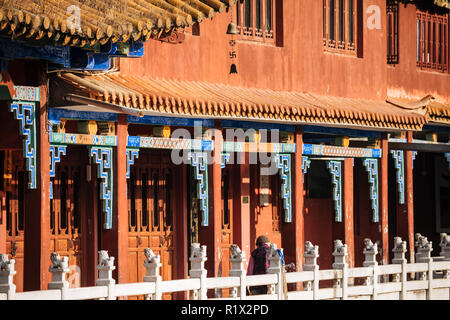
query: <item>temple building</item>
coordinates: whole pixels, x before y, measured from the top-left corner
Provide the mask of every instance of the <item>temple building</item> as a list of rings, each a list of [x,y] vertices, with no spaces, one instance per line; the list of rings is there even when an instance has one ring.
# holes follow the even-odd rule
[[[302,271],[305,240],[320,246],[321,254],[317,261],[322,268],[331,268],[333,241],[340,238],[348,247],[350,267],[362,265],[363,239],[370,238],[380,248],[379,264],[388,264],[392,257],[393,237],[398,235],[408,242],[411,263],[414,259],[414,233],[423,233],[438,247],[440,232],[450,232],[450,106],[449,31],[450,5],[449,1],[343,0],[236,0],[45,1],[4,1],[0,11],[0,59],[1,63],[0,104],[0,251],[16,261],[15,283],[18,291],[47,289],[51,251],[69,257],[74,287],[95,285],[98,250],[107,250],[116,260],[115,280],[119,283],[140,282],[144,275],[144,248],[149,248],[161,256],[163,280],[188,278],[190,244],[206,244],[208,276],[228,276],[230,246],[235,243],[249,255],[259,235],[266,235],[284,251],[285,262]]]

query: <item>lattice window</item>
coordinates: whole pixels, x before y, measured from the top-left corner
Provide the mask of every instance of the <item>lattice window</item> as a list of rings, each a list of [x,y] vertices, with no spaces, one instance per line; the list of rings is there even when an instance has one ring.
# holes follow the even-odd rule
[[[323,44],[325,48],[352,52],[356,51],[356,18],[357,0],[323,0]]]
[[[388,49],[387,56],[387,64],[395,64],[399,63],[399,4],[397,0],[389,0],[387,3],[387,51]]]
[[[236,19],[237,29],[242,38],[246,40],[254,40],[263,42],[274,43],[275,41],[275,12],[276,2],[281,0],[240,0],[236,6]]]
[[[441,72],[448,72],[448,40],[449,36],[448,19],[448,15],[438,14],[432,14],[425,12],[417,11],[416,17],[417,39],[417,46],[416,55],[417,67],[427,70],[431,70]]]
[[[80,193],[80,167],[76,166],[61,166],[61,168],[57,168],[57,173],[54,182],[54,194],[53,199],[50,200],[50,229],[52,235],[73,235],[81,233]]]

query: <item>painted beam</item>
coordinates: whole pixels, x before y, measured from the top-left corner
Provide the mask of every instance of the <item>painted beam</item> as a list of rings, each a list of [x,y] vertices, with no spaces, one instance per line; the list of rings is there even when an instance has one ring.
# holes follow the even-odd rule
[[[157,125],[180,126],[194,127],[198,126],[205,127],[209,128],[214,127],[214,120],[208,119],[200,119],[194,118],[180,117],[148,116],[148,115],[141,117],[129,115],[127,117],[127,122],[133,124],[140,124]]]
[[[100,51],[110,57],[121,57],[136,58],[140,58],[144,56],[144,46],[143,42],[132,42],[131,44],[127,44],[119,42],[113,43],[110,41],[103,45],[100,46]]]
[[[281,153],[285,154],[286,153],[295,153],[296,149],[296,144],[292,143],[263,143],[241,142],[237,142],[223,141],[223,152],[259,152],[274,153],[276,154]]]
[[[422,131],[443,132],[445,132],[450,133],[450,126],[440,125],[427,124],[423,126]]]
[[[413,140],[411,143],[405,142],[389,141],[389,149],[394,150],[417,151],[422,152],[426,152],[443,153],[450,152],[450,143],[429,142],[417,140]]]
[[[174,138],[154,137],[133,136],[129,136],[128,139],[127,147],[140,148],[145,148],[185,150],[209,151],[213,150],[213,142],[209,140],[189,139]]]
[[[378,139],[382,137],[382,133],[375,131],[370,131],[354,129],[342,128],[322,126],[304,125],[302,127],[303,133],[316,133],[331,134],[348,136],[365,137],[376,138]]]
[[[252,129],[259,130],[263,129],[270,130],[278,130],[284,132],[295,132],[295,125],[289,125],[273,123],[265,122],[242,121],[236,120],[221,120],[221,124],[223,128],[231,128]]]
[[[42,46],[44,47],[29,46],[19,42],[4,38],[0,38],[0,57],[8,59],[13,59],[24,58],[22,59],[31,58],[40,59],[50,61],[61,66],[66,67],[70,66],[70,46]]]
[[[93,112],[87,111],[77,111],[60,108],[48,108],[48,119],[50,123],[55,125],[59,124],[61,119],[80,120],[91,120],[113,122],[117,122],[118,114],[116,113]]]
[[[117,146],[117,136],[90,135],[82,134],[59,133],[51,132],[49,136],[50,143],[55,144],[68,144],[89,145],[109,147]]]
[[[381,149],[359,148],[346,147],[327,145],[303,144],[303,155],[327,156],[338,157],[350,157],[357,158],[355,157],[368,158],[382,158],[382,153]]]

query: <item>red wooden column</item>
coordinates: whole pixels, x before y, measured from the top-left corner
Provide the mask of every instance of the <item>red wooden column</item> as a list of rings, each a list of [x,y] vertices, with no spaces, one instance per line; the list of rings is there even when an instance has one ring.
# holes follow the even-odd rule
[[[6,254],[6,213],[7,215],[6,208],[6,194],[4,191],[0,191],[0,254]]]
[[[222,179],[221,156],[223,140],[220,123],[216,122],[214,135],[213,139],[214,139],[213,163],[208,165],[209,197],[209,225],[206,227],[199,227],[199,233],[200,245],[207,245],[207,255],[208,259],[206,265],[209,277],[217,277],[219,273],[221,248],[221,234],[222,228],[221,221],[222,201],[221,197],[222,189],[221,185]]]
[[[108,250],[109,255],[115,257],[115,263],[116,269],[113,273],[113,277],[117,279],[117,283],[126,283],[128,280],[128,205],[126,196],[127,192],[126,165],[127,161],[126,156],[126,151],[128,132],[128,127],[126,115],[119,114],[116,128],[117,142],[117,147],[114,153],[114,169],[113,174],[114,188],[112,229],[108,230],[102,230],[102,247],[97,250]]]
[[[408,250],[410,254],[410,262],[414,264],[414,251],[415,248],[414,243],[414,210],[413,187],[413,168],[412,151],[405,151],[405,177],[406,181],[405,190],[405,200],[407,208],[407,215],[408,237],[408,242],[409,246]],[[412,144],[413,136],[413,132],[410,130],[407,134],[407,142]]]
[[[380,194],[381,201],[380,202],[380,221],[381,225],[382,253],[382,258],[383,264],[388,264],[389,257],[389,253],[388,212],[388,158],[389,154],[388,145],[388,138],[385,133],[381,141],[382,157],[380,163],[380,178],[379,182]]]
[[[116,195],[117,210],[116,214],[117,220],[117,246],[118,250],[117,255],[117,261],[116,265],[118,274],[117,279],[118,283],[126,283],[128,280],[128,217],[127,188],[127,183],[126,174],[127,168],[126,149],[128,138],[128,124],[126,115],[119,114],[118,119],[117,128],[116,132],[118,145],[116,151],[116,157],[117,161],[115,166],[116,170],[114,178],[116,182],[115,185],[117,189]]]
[[[293,217],[294,233],[293,233],[295,252],[295,262],[298,267],[297,270],[300,271],[303,269],[303,259],[305,238],[304,225],[304,179],[302,166],[303,160],[302,154],[303,152],[303,139],[302,130],[299,125],[296,129],[295,137],[296,149],[294,161],[294,207],[295,211]]]
[[[412,153],[412,151],[404,151],[404,165],[405,173],[404,171],[405,187],[405,204],[397,204],[397,211],[396,215],[397,217],[396,236],[400,236],[404,240],[408,242],[408,251],[410,255],[410,262],[413,263],[414,261],[414,215],[413,182]],[[407,132],[407,142],[410,143],[412,142],[412,132]]]
[[[234,243],[238,245],[241,249],[241,250],[246,252],[247,262],[248,262],[250,255],[250,198],[250,176],[249,153],[237,153],[236,158],[242,159],[234,165],[234,176],[232,181],[236,183],[233,187],[233,233]]]
[[[188,192],[187,189],[187,164],[183,164],[177,167],[177,175],[179,178],[179,183],[176,197],[177,201],[175,220],[176,236],[176,255],[175,259],[176,267],[176,279],[188,279],[188,215],[187,208],[188,210],[187,197]],[[187,300],[188,296],[187,292],[181,292],[176,295],[178,300]]]
[[[24,211],[25,211],[24,224],[25,233],[24,236],[24,291],[47,289],[47,286],[51,279],[49,268],[51,263],[50,258],[50,201],[49,194],[50,176],[49,172],[50,168],[50,155],[49,140],[47,122],[47,109],[48,99],[47,82],[45,77],[39,86],[40,92],[40,102],[36,106],[36,155],[37,159],[36,164],[36,176],[37,188],[33,190],[27,188],[25,192]]]
[[[355,266],[354,265],[355,254],[354,249],[354,229],[353,212],[354,200],[353,183],[353,179],[354,159],[350,158],[346,158],[344,161],[344,225],[345,231],[344,229],[345,244],[347,244],[348,250],[348,263],[350,268]]]

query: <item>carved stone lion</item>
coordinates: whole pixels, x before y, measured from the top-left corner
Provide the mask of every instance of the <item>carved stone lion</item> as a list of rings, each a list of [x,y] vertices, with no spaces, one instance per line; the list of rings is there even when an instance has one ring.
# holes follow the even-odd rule
[[[160,261],[160,260],[159,256],[155,255],[151,249],[149,248],[145,248],[144,251],[144,255],[146,256],[148,264],[149,263],[156,263]]]
[[[422,236],[420,233],[416,233],[415,236],[416,241],[415,243],[416,247],[421,248],[429,248],[430,246],[430,244],[426,237]]]
[[[232,244],[230,247],[231,254],[231,258],[234,259],[242,259],[243,257],[245,254],[246,253],[241,251],[241,249],[236,244]],[[244,253],[244,255],[243,254]]]
[[[443,248],[449,248],[450,246],[450,235],[447,235],[447,233],[441,233],[440,236],[440,246]]]
[[[369,238],[365,238],[364,241],[365,251],[375,252],[379,251],[377,249],[378,246],[376,242],[375,245]]]
[[[10,271],[12,268],[13,264],[10,260],[9,262],[8,255],[6,254],[1,254],[0,257],[0,271]]]
[[[397,250],[406,250],[406,241],[402,241],[402,238],[400,237],[394,237],[394,249]]]
[[[318,255],[318,246],[314,246],[310,241],[306,241],[305,244],[305,254],[310,255]]]
[[[60,268],[64,267],[66,262],[68,261],[68,257],[63,257],[62,260],[60,256],[58,253],[54,252],[52,252],[50,257],[51,261],[54,264],[50,267],[55,268]]]
[[[100,250],[102,251],[98,251],[99,256],[98,257],[98,262],[99,266],[112,266],[114,261],[114,257],[109,257],[108,252],[107,250]]]
[[[191,258],[201,258],[206,257],[206,246],[202,246],[201,248],[199,243],[193,243],[191,249]]]
[[[334,241],[335,253],[346,253],[347,246],[344,244],[343,244],[342,240],[336,240]]]

